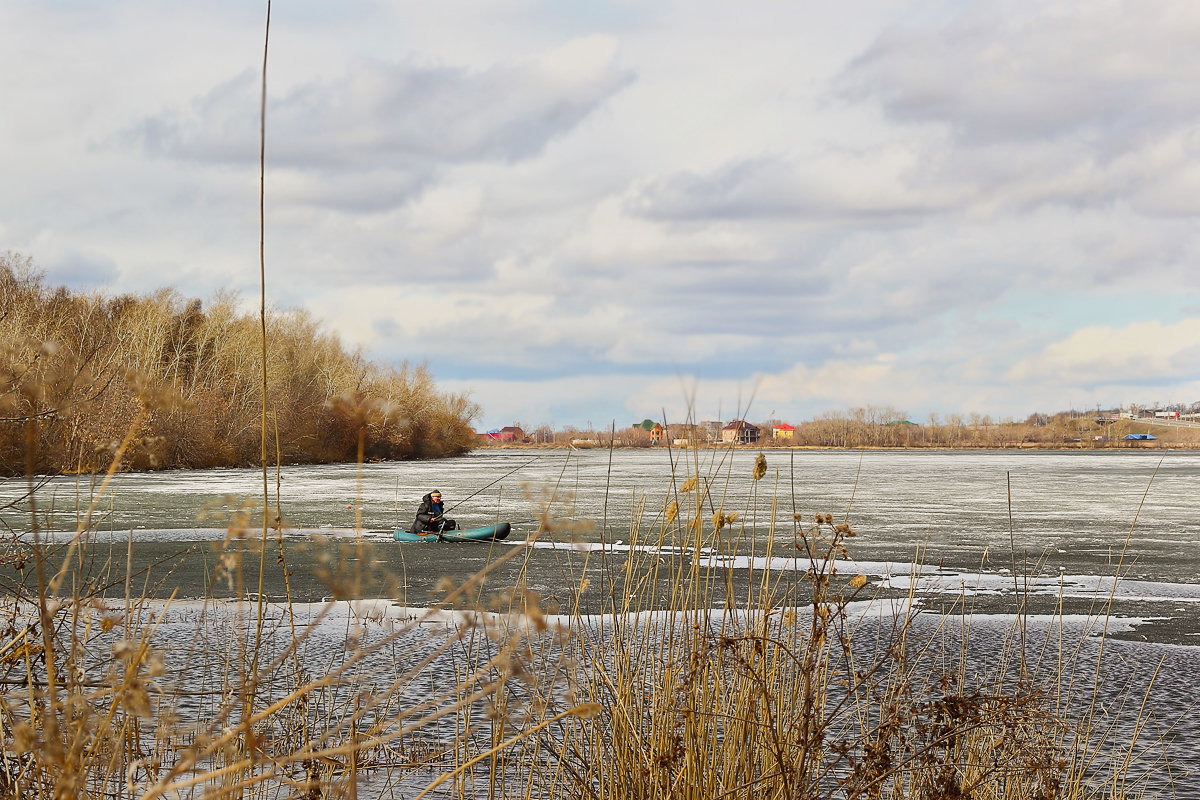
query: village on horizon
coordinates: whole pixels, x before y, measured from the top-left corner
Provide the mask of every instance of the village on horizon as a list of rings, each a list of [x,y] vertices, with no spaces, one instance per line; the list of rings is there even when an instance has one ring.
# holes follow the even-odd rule
[[[1141,446],[1162,442],[1170,446],[1200,446],[1200,402],[1185,405],[1119,408],[1032,414],[1022,421],[996,420],[983,414],[932,416],[922,424],[908,419],[906,414],[889,407],[864,407],[841,413],[831,413],[795,425],[776,418],[753,423],[743,419],[664,424],[648,418],[625,427],[598,431],[570,426],[559,428],[546,424],[531,428],[520,423],[475,433],[478,446],[530,444],[584,447],[643,447],[670,445],[678,447],[724,445],[846,447],[869,446],[896,447],[1038,447],[1088,444],[1092,446]]]

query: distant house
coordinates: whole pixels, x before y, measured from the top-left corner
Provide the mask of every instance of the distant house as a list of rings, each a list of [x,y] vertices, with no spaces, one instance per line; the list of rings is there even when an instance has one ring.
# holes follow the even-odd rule
[[[476,437],[482,441],[492,441],[501,442],[518,441],[518,442],[527,440],[525,434],[521,428],[512,426],[508,426],[500,429],[492,429],[486,432],[477,432]]]
[[[1152,441],[1157,439],[1154,435],[1146,433],[1132,433],[1125,436],[1124,439],[1128,440],[1147,441]]]
[[[772,427],[772,438],[777,439],[791,439],[794,437],[795,427],[786,423],[781,423]]]
[[[659,444],[663,441],[666,435],[666,430],[661,423],[657,423],[648,418],[639,423],[633,423],[630,427],[634,430],[643,430],[649,434],[649,440],[651,445]]]
[[[701,442],[711,442],[708,432],[703,430],[697,425],[693,423],[675,423],[666,426],[663,436],[663,441],[670,441],[675,447],[690,448]]]
[[[722,442],[729,443],[749,444],[757,442],[759,438],[759,429],[755,426],[743,420],[736,420],[725,425],[722,431]]]

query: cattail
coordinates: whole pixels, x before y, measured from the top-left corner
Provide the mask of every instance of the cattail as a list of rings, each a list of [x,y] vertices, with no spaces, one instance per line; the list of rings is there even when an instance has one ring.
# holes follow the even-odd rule
[[[697,487],[698,483],[697,477],[693,476],[686,479],[679,489],[680,492],[685,493],[692,491]]]
[[[599,715],[604,710],[600,703],[590,702],[583,703],[567,711],[570,716],[585,719]]]
[[[755,459],[752,475],[753,480],[757,481],[765,475],[767,470],[767,462],[764,454],[760,452]]]

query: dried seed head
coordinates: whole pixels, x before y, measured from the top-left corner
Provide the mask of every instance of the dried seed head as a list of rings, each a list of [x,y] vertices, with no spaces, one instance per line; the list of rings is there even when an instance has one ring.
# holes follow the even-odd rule
[[[24,722],[18,722],[14,724],[12,729],[14,749],[19,753],[32,753],[37,747],[38,743],[36,734],[32,726]]]
[[[130,712],[136,716],[145,718],[151,716],[151,706],[149,694],[144,685],[139,681],[134,681],[132,685],[122,698],[122,703]]]
[[[755,459],[752,475],[753,480],[757,481],[765,475],[767,470],[767,462],[764,454],[760,452]]]
[[[696,489],[698,482],[697,477],[693,476],[686,479],[679,489],[679,492],[686,493]]]
[[[679,505],[677,501],[672,501],[667,508],[666,513],[665,522],[668,526],[677,518],[679,510]]]
[[[594,717],[600,714],[602,710],[602,706],[598,703],[592,702],[587,703],[583,703],[570,710],[569,715],[580,718],[589,718]]]

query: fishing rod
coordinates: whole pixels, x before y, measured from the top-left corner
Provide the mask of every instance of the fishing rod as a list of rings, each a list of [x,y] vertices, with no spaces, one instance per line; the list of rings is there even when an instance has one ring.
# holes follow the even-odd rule
[[[521,465],[479,489],[470,495],[457,502],[453,505],[443,510],[442,515],[449,513],[449,511],[466,502],[492,486],[542,457],[542,454]]]

